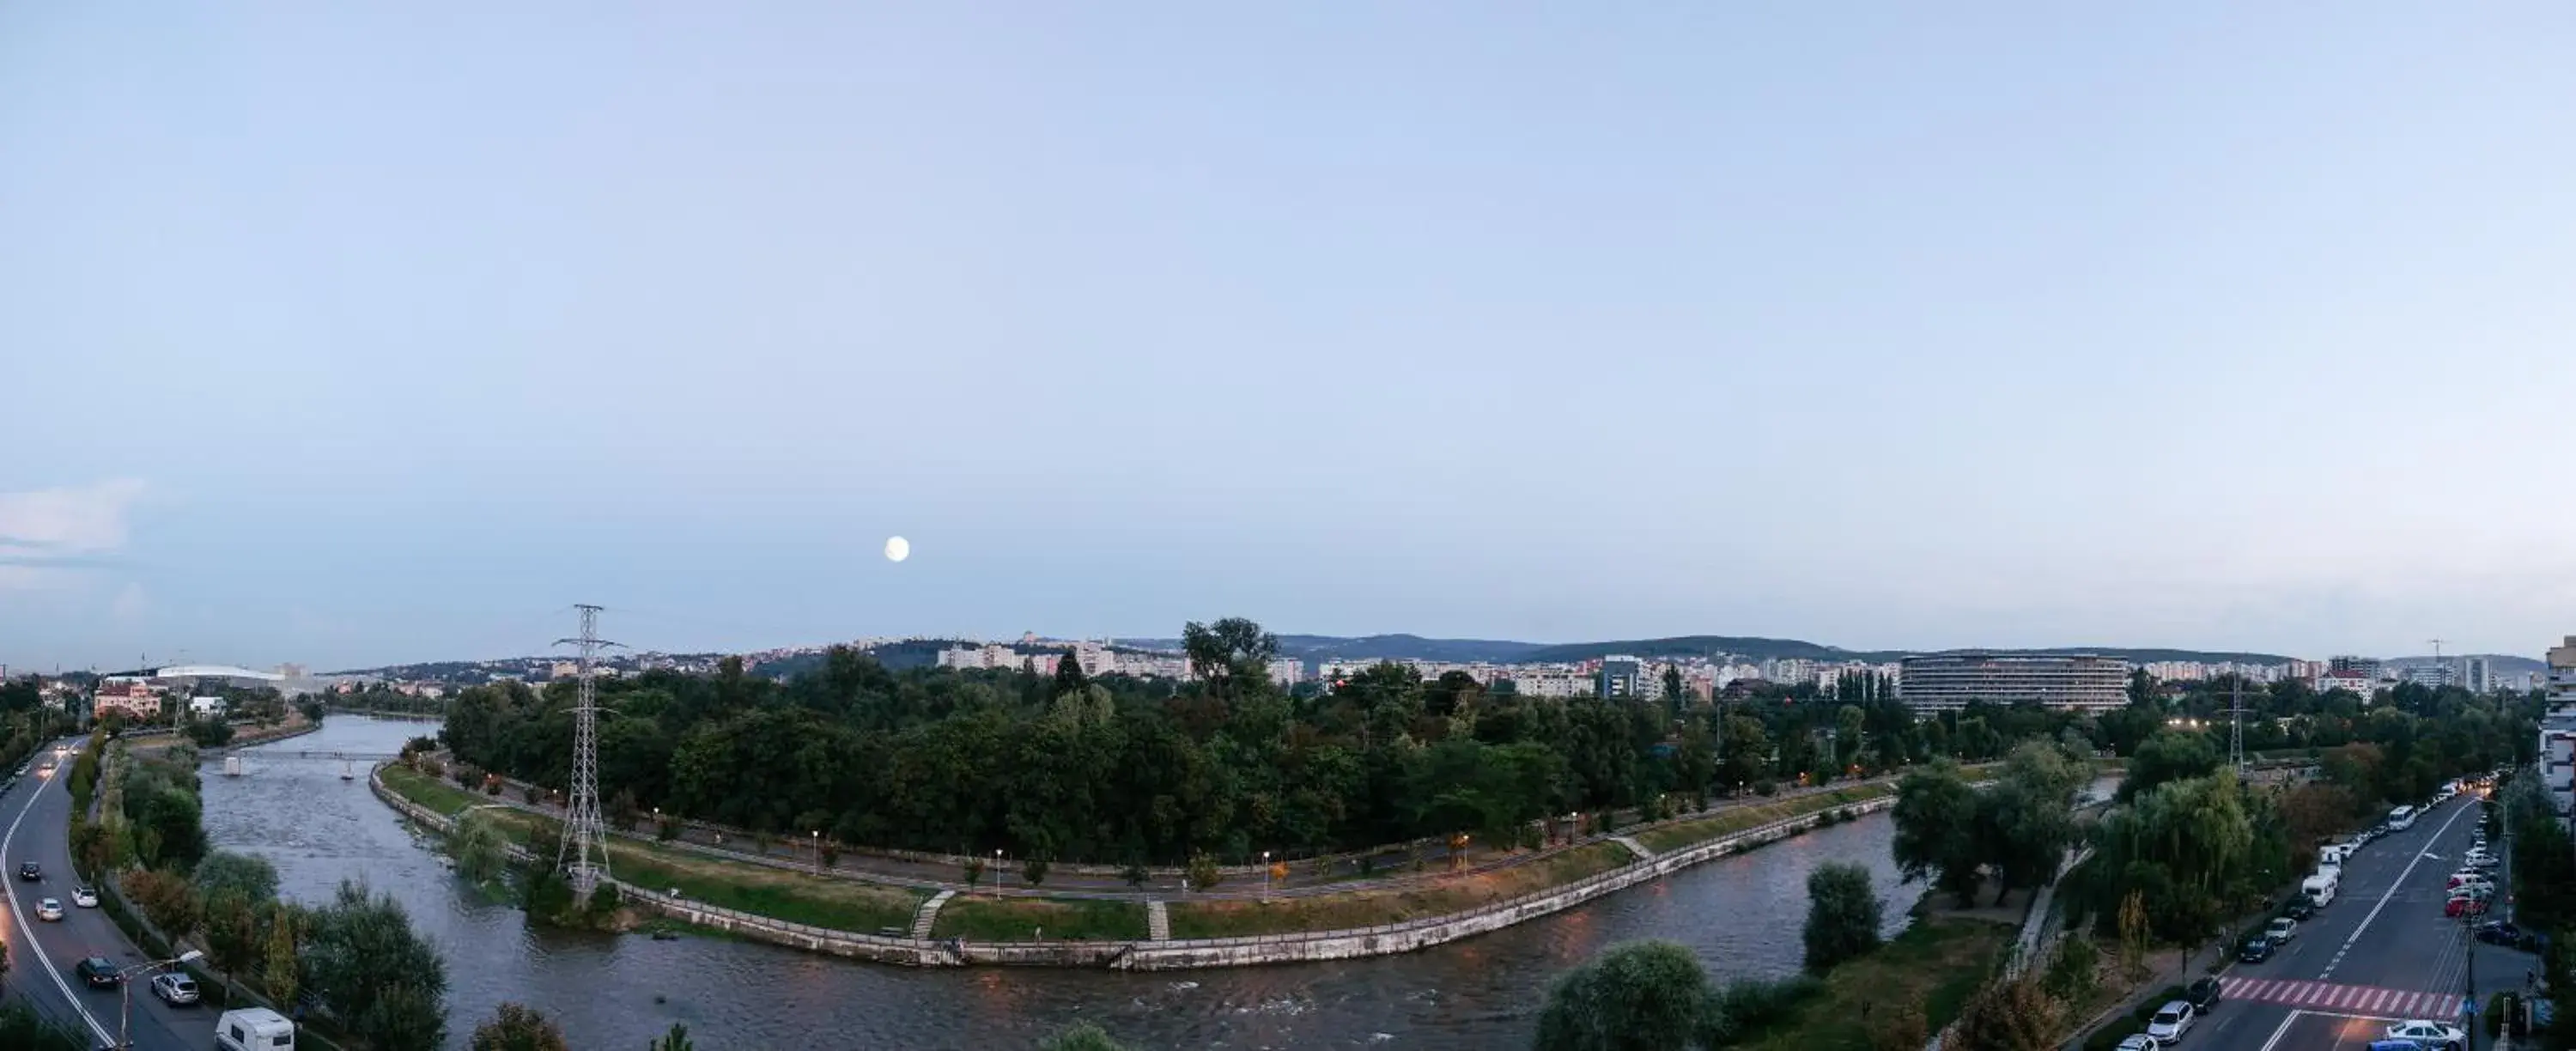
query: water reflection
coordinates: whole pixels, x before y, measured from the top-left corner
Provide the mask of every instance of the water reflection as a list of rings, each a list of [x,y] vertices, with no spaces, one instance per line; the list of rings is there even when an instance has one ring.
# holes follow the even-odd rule
[[[576,1048],[640,1049],[675,1021],[687,1022],[700,1047],[1019,1048],[1079,1019],[1094,1019],[1132,1046],[1155,1048],[1485,1048],[1525,1046],[1549,980],[1611,943],[1649,937],[1671,938],[1695,949],[1717,977],[1782,975],[1798,969],[1807,873],[1823,861],[1861,862],[1891,900],[1889,934],[1896,932],[1920,887],[1900,888],[1888,851],[1890,826],[1882,814],[1690,870],[1547,919],[1405,957],[1276,967],[1168,973],[991,969],[917,970],[854,963],[751,943],[695,936],[668,942],[533,929],[508,905],[486,902],[446,870],[432,846],[371,796],[364,782],[342,783],[337,761],[291,759],[251,750],[240,779],[205,769],[208,835],[217,846],[261,854],[278,864],[286,894],[307,903],[326,900],[341,879],[360,879],[396,895],[441,948],[451,975],[452,1045],[504,1000],[528,1003],[559,1019]],[[431,728],[419,723],[340,718],[282,748],[388,752]]]

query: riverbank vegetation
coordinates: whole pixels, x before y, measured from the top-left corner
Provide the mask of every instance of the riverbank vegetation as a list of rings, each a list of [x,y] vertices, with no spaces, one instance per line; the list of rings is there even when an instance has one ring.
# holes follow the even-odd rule
[[[1079,899],[1000,898],[961,896],[944,903],[934,921],[932,937],[991,942],[1045,940],[1096,940],[1141,941],[1149,937],[1146,907],[1140,902]]]
[[[902,849],[1048,860],[1179,865],[1202,853],[1239,865],[1267,851],[1290,858],[1470,833],[1479,844],[1536,845],[1542,819],[1570,813],[1655,819],[1703,807],[1710,797],[1877,772],[1942,754],[1988,759],[2007,740],[2068,725],[2059,714],[1978,709],[1943,721],[1919,722],[1879,679],[1838,685],[1829,704],[1812,687],[1712,706],[1523,697],[1455,673],[1426,682],[1412,668],[1387,663],[1334,682],[1280,690],[1266,672],[1277,642],[1251,621],[1227,620],[1183,631],[1196,682],[1101,676],[926,669],[891,673],[861,652],[836,648],[815,669],[784,683],[746,674],[738,661],[709,676],[656,671],[599,683],[601,701],[620,714],[601,728],[600,779],[615,819],[633,826],[652,809],[748,830]],[[562,683],[538,691],[514,682],[468,688],[453,702],[441,739],[460,762],[559,790],[569,775],[572,688]]]

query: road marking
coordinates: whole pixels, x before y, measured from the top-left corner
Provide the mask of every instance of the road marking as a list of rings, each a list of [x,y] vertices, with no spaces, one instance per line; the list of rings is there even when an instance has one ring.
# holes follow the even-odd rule
[[[2263,1046],[2261,1051],[2272,1051],[2281,1042],[2298,1019],[2306,1012],[2293,1010],[2283,1020]]]
[[[2429,854],[2428,850],[2418,850],[2388,889],[2338,950],[2328,965],[2318,976],[2320,980],[2328,978],[2390,900],[2405,883],[2412,872]],[[2451,825],[2468,812],[2470,808],[2458,808],[2428,840],[2427,847],[2439,841]]]
[[[34,933],[34,925],[26,922],[20,906],[18,881],[12,879],[6,899],[12,922],[66,1001],[92,1030],[102,1045],[112,1045],[115,1040],[72,992],[60,971],[45,954]],[[14,857],[12,846],[18,828],[44,791],[56,782],[48,778],[31,793],[16,819],[12,821],[5,835],[0,835],[0,857]]]

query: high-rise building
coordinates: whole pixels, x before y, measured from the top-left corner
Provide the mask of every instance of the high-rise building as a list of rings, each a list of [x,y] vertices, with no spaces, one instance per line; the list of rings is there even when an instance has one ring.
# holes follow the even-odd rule
[[[2490,658],[2483,655],[2472,655],[2463,660],[2464,675],[2462,685],[2472,693],[2482,694],[2491,692],[2497,687]]]
[[[2429,688],[2438,688],[2456,685],[2460,682],[2457,666],[2445,659],[2436,659],[2433,663],[2413,665],[2405,669],[2406,680]]]
[[[2546,653],[2545,708],[2539,732],[2540,765],[2545,784],[2560,815],[2566,815],[2576,803],[2576,634],[2566,637],[2563,645],[2551,649]]]
[[[1977,700],[2002,705],[2033,704],[2062,709],[2101,711],[2125,707],[2129,665],[2116,658],[2088,654],[2070,655],[2003,654],[1980,651],[1964,651],[1904,658],[1900,666],[1899,697],[1918,712],[1958,710]]]
[[[2328,658],[2328,673],[2340,677],[2359,677],[2375,681],[2381,679],[2382,663],[2377,658],[2349,655],[2338,655]]]
[[[1645,696],[1647,674],[1643,662],[1634,656],[1612,655],[1603,657],[1597,679],[1597,696],[1604,699],[1636,699]]]

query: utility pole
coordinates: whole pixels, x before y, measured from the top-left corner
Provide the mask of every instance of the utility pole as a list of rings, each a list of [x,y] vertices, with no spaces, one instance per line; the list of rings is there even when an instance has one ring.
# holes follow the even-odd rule
[[[596,623],[601,607],[584,603],[576,606],[580,616],[580,636],[559,640],[557,644],[577,644],[579,662],[574,751],[569,802],[557,864],[565,870],[577,904],[586,904],[601,880],[608,877],[608,852],[597,787],[597,711],[594,675],[595,654],[607,643],[597,638]]]
[[[2243,746],[2243,705],[2242,692],[2243,676],[2241,671],[2233,676],[2231,704],[2231,730],[2230,763],[2241,779],[2247,770]]]

